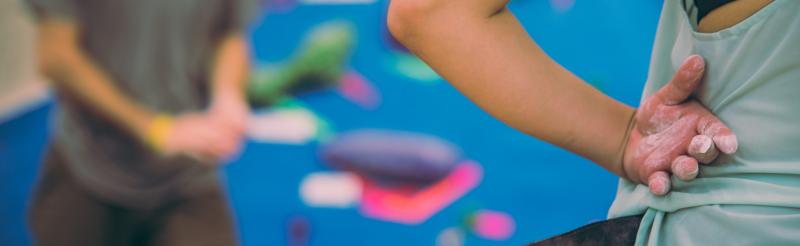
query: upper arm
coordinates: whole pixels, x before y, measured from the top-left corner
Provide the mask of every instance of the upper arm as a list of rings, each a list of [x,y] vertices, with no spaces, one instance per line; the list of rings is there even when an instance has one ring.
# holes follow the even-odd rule
[[[396,38],[401,39],[405,36],[410,36],[415,29],[427,26],[421,23],[431,18],[436,18],[432,21],[440,21],[436,20],[437,16],[448,15],[463,17],[488,18],[503,10],[506,6],[509,0],[460,0],[456,1],[448,0],[391,0],[387,19],[387,23],[391,32]],[[444,20],[457,21],[460,19],[454,18],[445,18]]]
[[[224,63],[231,62],[230,59],[246,59],[249,47],[245,35],[247,26],[252,22],[253,18],[257,15],[259,7],[256,1],[252,0],[225,0],[226,6],[224,16],[224,24],[222,32],[218,38],[218,43],[216,47],[214,58],[217,65],[220,65]]]
[[[249,53],[249,46],[243,32],[241,31],[231,31],[221,38],[219,44],[216,48],[215,54],[214,56],[215,64],[220,65],[232,62],[231,59],[235,59],[237,60],[242,59],[246,60]]]
[[[36,27],[38,36],[37,46],[37,55],[38,67],[41,72],[46,75],[51,75],[54,68],[60,67],[64,57],[78,51],[78,41],[79,29],[77,19],[79,14],[77,6],[74,0],[29,0],[28,3],[36,17],[37,23]]]
[[[41,73],[48,76],[52,76],[58,68],[64,67],[63,63],[68,62],[69,57],[79,52],[79,46],[77,45],[78,35],[78,28],[75,22],[67,19],[59,18],[51,18],[48,17],[40,19],[37,25],[38,32],[37,53],[38,67]]]

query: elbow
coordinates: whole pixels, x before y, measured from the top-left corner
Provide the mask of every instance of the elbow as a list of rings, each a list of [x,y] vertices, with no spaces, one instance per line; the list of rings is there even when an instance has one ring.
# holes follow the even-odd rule
[[[39,74],[52,79],[56,73],[55,69],[59,66],[57,64],[59,59],[58,56],[58,51],[55,50],[42,44],[39,44],[36,51],[36,69]]]
[[[71,47],[59,44],[54,44],[50,42],[41,42],[41,40],[36,49],[36,69],[39,74],[51,79],[51,81],[56,82],[59,77],[63,76],[64,72],[69,69],[70,61],[74,56],[74,50],[70,50]]]
[[[56,19],[52,19],[46,18],[41,20],[37,27],[38,31],[38,40],[36,44],[36,68],[38,73],[51,79],[51,81],[57,81],[69,71],[71,66],[81,58],[81,52],[77,42],[77,28],[73,22]]]
[[[428,24],[429,20],[441,6],[440,2],[447,0],[392,0],[390,3],[386,20],[388,29],[394,38],[405,45],[422,31]]]

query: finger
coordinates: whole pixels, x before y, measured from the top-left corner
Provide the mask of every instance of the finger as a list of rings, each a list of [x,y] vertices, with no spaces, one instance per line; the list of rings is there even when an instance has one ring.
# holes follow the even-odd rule
[[[213,141],[208,135],[204,134],[197,134],[196,132],[192,136],[192,140],[187,140],[184,145],[178,153],[199,162],[207,162],[214,159],[214,155],[213,152],[207,143]]]
[[[648,186],[651,193],[657,196],[661,196],[666,195],[669,191],[671,187],[671,182],[669,176],[665,171],[659,171],[652,174],[648,179]]]
[[[691,180],[697,177],[699,170],[698,161],[691,157],[685,155],[681,155],[676,158],[672,162],[671,169],[673,175],[682,180],[687,181]]]
[[[233,155],[236,149],[236,147],[237,143],[229,138],[225,138],[223,139],[219,139],[214,145],[214,151],[215,157],[219,160],[223,160],[228,158]]]
[[[659,147],[651,153],[644,162],[642,168],[639,169],[639,177],[648,177],[658,171],[669,171],[671,167],[671,162],[678,156],[686,154],[689,145],[693,136],[695,136],[695,132],[691,130],[687,131],[683,129],[692,129],[692,125],[695,124],[693,120],[682,120],[675,123],[666,131],[659,134],[664,135],[655,139],[656,143]]]
[[[644,165],[640,170],[639,177],[647,177],[649,183],[649,179],[655,172],[669,171],[670,167],[670,163],[672,160],[672,156],[676,156],[679,154],[671,155],[667,154],[669,153],[661,152],[654,152],[645,160]]]
[[[242,138],[245,133],[246,129],[246,118],[242,117],[238,117],[231,115],[224,117],[215,117],[211,119],[211,127],[216,130],[221,131],[232,136],[238,137]]]
[[[195,151],[191,152],[190,156],[199,161],[209,161],[209,162],[218,160],[221,152],[221,150],[213,144],[206,143],[199,146],[195,147]]]
[[[738,148],[738,141],[736,136],[730,128],[729,128],[716,117],[712,115],[710,115],[703,118],[700,122],[699,120],[697,132],[703,135],[710,136],[717,149],[727,154],[732,154],[736,152]]]
[[[218,153],[221,160],[226,160],[231,158],[239,153],[242,147],[243,140],[244,136],[243,132],[236,131],[235,129],[228,128],[226,129],[221,129],[219,139],[216,146],[220,152]],[[219,128],[225,128],[223,125]]]
[[[224,152],[222,152],[220,156],[222,161],[230,160],[236,156],[240,154],[244,146],[243,135],[239,133],[233,133],[233,134],[225,136],[225,139],[221,143]]]
[[[229,132],[222,129],[215,129],[211,128],[206,125],[203,129],[199,129],[195,133],[197,139],[203,141],[195,141],[196,147],[203,155],[213,157],[210,159],[221,160],[232,152],[233,141]]]
[[[705,64],[702,57],[698,55],[692,55],[687,58],[678,70],[670,82],[660,89],[656,94],[656,95],[664,104],[671,105],[679,104],[688,98],[696,89],[699,85],[705,69]]]
[[[705,164],[709,164],[715,160],[719,154],[719,152],[713,141],[711,137],[704,135],[697,135],[693,137],[687,151],[691,156],[701,163]]]
[[[215,120],[220,127],[225,127],[228,129],[237,133],[243,133],[245,129],[246,121],[246,115],[242,114],[238,114],[232,113],[233,114],[222,115],[218,117],[215,117]]]
[[[226,162],[232,160],[236,158],[240,155],[243,147],[243,145],[242,141],[233,141],[230,145],[225,147],[228,147],[219,160],[221,162]]]
[[[731,133],[730,134],[720,135],[714,135],[713,139],[717,147],[722,152],[727,154],[731,154],[735,153],[738,149],[738,141],[736,135],[735,135]]]
[[[246,105],[237,103],[227,103],[227,106],[219,106],[213,107],[209,113],[216,120],[229,125],[240,129],[244,128],[247,118],[249,115],[249,109]]]

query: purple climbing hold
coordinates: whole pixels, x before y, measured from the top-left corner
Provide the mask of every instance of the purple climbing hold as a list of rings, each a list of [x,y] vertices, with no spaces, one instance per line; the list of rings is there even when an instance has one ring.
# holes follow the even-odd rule
[[[309,245],[309,240],[311,232],[311,226],[309,220],[303,216],[298,215],[290,218],[287,224],[287,240],[289,246],[305,246]]]
[[[360,130],[339,135],[322,149],[321,154],[323,160],[329,165],[334,168],[355,172],[379,181],[411,183],[426,183],[435,181],[447,175],[461,159],[461,152],[455,145],[436,137],[424,134],[398,131],[378,130]]]

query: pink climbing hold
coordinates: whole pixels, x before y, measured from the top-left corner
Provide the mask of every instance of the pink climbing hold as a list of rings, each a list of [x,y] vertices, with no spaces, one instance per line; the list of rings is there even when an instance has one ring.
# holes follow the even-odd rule
[[[351,71],[344,75],[340,82],[339,92],[342,96],[351,101],[366,109],[375,109],[380,105],[381,99],[380,95],[374,88],[362,75],[355,71]]]
[[[505,240],[511,237],[515,230],[515,223],[512,217],[506,213],[497,211],[485,210],[479,210],[474,215],[471,226],[474,232],[479,236],[487,239],[496,240]]]
[[[375,182],[365,178],[360,211],[364,216],[381,220],[413,225],[423,222],[463,196],[478,185],[482,178],[482,169],[475,161],[465,161],[460,164],[445,177],[438,181],[421,189],[417,189],[406,187],[383,187]]]

